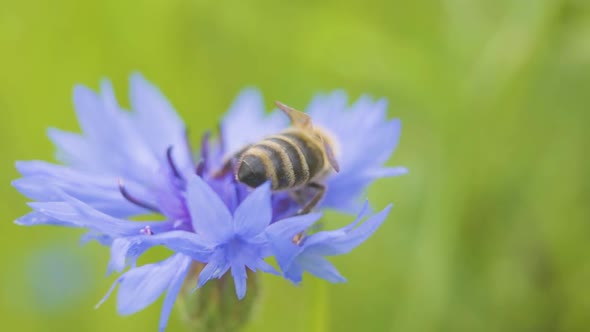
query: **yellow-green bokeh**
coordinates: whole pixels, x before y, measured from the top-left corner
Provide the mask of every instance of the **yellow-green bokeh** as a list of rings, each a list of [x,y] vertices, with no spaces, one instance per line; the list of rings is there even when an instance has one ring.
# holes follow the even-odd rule
[[[186,0],[106,1],[5,1],[0,1],[0,198],[0,314],[4,331],[156,331],[160,302],[135,315],[123,318],[115,314],[115,297],[96,311],[92,308],[109,287],[115,276],[104,277],[109,252],[95,243],[78,247],[80,231],[51,227],[21,228],[11,222],[28,211],[25,198],[9,185],[17,176],[13,161],[33,159],[51,160],[54,151],[44,132],[48,126],[78,131],[71,101],[72,86],[77,82],[96,88],[101,77],[112,78],[121,103],[127,105],[127,76],[137,69],[162,89],[191,128],[193,142],[198,142],[198,133],[214,127],[240,89],[252,85],[263,91],[268,108],[276,98],[302,109],[315,93],[343,87],[354,99],[364,92],[390,100],[390,115],[403,119],[402,141],[390,165],[406,165],[411,173],[403,177],[378,181],[367,194],[378,209],[393,201],[396,205],[389,219],[374,237],[350,254],[333,260],[350,282],[334,286],[307,276],[299,288],[273,276],[264,277],[263,298],[248,331],[581,331],[590,329],[590,58],[590,3],[584,0],[560,0],[322,1],[192,1]],[[183,331],[177,314],[172,316],[169,331]]]

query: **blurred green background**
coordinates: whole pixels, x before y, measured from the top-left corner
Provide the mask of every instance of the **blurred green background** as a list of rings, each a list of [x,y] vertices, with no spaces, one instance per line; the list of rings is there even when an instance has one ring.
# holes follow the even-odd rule
[[[4,331],[156,331],[161,301],[130,318],[116,315],[114,297],[98,310],[93,309],[115,277],[104,277],[109,251],[95,243],[78,247],[79,231],[49,227],[27,228],[14,226],[11,221],[27,212],[26,199],[8,184],[17,177],[14,160],[51,159],[54,151],[44,133],[48,126],[78,131],[71,101],[72,86],[77,82],[96,88],[101,77],[112,78],[122,105],[127,105],[127,76],[137,69],[164,91],[195,134],[214,127],[241,88],[255,85],[263,91],[268,107],[275,98],[302,109],[316,92],[344,88],[354,99],[364,92],[390,100],[390,115],[403,119],[402,141],[390,164],[407,166],[411,172],[408,176],[380,181],[368,192],[374,206],[380,208],[392,200],[396,205],[390,218],[375,236],[351,254],[333,260],[350,282],[334,286],[307,276],[300,288],[278,278],[265,276],[262,301],[247,331],[590,331],[590,134],[590,2],[583,0],[550,0],[334,1],[318,2],[232,1],[218,2],[177,0],[117,1],[0,1],[0,135],[1,153],[0,174],[2,206],[0,213],[0,314]],[[182,331],[177,313],[173,315],[168,331]]]

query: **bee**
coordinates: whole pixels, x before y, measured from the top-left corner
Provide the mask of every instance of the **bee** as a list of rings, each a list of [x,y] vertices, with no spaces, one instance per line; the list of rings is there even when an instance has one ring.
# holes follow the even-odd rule
[[[296,194],[296,198],[302,206],[297,214],[307,214],[319,203],[325,193],[326,188],[322,181],[332,170],[338,172],[339,166],[334,153],[334,146],[330,137],[320,130],[312,125],[311,118],[306,114],[283,104],[278,101],[274,103],[291,119],[291,126],[275,135],[269,136],[254,144],[248,146],[238,153],[239,158],[235,172],[235,176],[238,181],[254,188],[270,180],[272,191],[292,190]],[[302,191],[309,188],[315,190],[315,195],[307,202],[301,202]]]

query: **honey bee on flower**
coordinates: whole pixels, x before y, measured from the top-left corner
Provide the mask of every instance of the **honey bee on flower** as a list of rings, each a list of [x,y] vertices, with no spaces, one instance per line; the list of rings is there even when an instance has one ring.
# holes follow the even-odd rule
[[[56,147],[59,164],[37,161],[17,162],[17,168],[23,177],[12,182],[19,191],[34,201],[30,205],[33,211],[15,221],[21,226],[53,225],[88,229],[84,240],[96,240],[111,249],[110,272],[123,272],[107,295],[118,285],[117,309],[120,314],[131,314],[143,309],[165,293],[159,329],[164,330],[175,302],[187,280],[194,280],[194,288],[206,287],[215,279],[232,278],[237,299],[244,298],[249,287],[246,279],[258,271],[279,275],[295,283],[301,282],[304,271],[331,282],[341,282],[345,280],[325,257],[347,253],[370,237],[386,219],[390,206],[368,217],[363,192],[375,179],[405,174],[405,168],[383,166],[398,145],[400,121],[386,119],[386,103],[363,96],[349,108],[344,92],[316,96],[304,114],[280,103],[277,110],[265,116],[262,99],[257,91],[249,89],[240,94],[221,124],[218,139],[203,135],[200,151],[194,155],[187,138],[185,124],[158,89],[137,74],[131,77],[131,111],[120,108],[109,81],[103,81],[99,94],[81,86],[74,89],[74,103],[83,134],[77,134],[51,129],[48,134]],[[343,228],[327,231],[311,231],[325,209],[333,209],[355,215],[357,219]],[[163,261],[137,266],[137,259],[149,248],[162,245],[175,252]],[[130,218],[148,213],[160,214],[164,220],[136,221]],[[280,272],[265,261],[269,257],[276,257]]]

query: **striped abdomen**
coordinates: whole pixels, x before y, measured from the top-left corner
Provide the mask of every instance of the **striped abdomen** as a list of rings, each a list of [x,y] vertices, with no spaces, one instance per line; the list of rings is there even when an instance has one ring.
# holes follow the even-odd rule
[[[324,153],[320,146],[304,132],[291,129],[277,135],[269,137],[249,147],[242,155],[240,159],[236,176],[239,181],[251,187],[256,187],[267,181],[271,181],[273,190],[279,190],[293,188],[307,183],[323,170],[325,165],[325,158]]]

